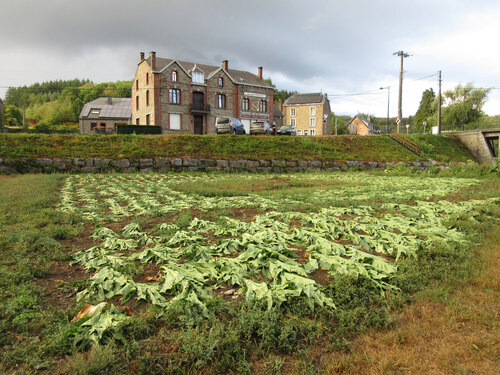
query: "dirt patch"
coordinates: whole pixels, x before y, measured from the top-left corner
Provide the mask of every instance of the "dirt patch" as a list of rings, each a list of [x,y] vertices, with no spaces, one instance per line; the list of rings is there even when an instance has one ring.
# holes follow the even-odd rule
[[[133,275],[133,278],[136,283],[142,283],[159,282],[159,276],[161,271],[161,267],[158,264],[154,263],[145,263],[141,268],[142,272],[135,275]]]
[[[310,275],[311,277],[317,284],[327,286],[325,285],[330,285],[334,282],[333,281],[330,277],[328,271],[320,268],[318,268]]]
[[[90,274],[86,273],[85,269],[80,266],[70,266],[67,262],[59,261],[54,261],[51,266],[49,276],[37,280],[37,285],[41,286],[45,291],[43,308],[53,310],[63,310],[75,304],[76,287],[71,284],[89,278]]]

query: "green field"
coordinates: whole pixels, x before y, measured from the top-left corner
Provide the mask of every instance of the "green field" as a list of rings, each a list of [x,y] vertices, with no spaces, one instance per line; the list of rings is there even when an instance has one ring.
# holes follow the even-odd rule
[[[404,306],[416,292],[451,280],[460,282],[469,278],[475,266],[474,247],[490,229],[500,225],[500,186],[498,178],[469,178],[422,175],[410,176],[348,172],[332,173],[257,175],[195,174],[26,175],[0,178],[1,252],[1,292],[0,323],[5,334],[0,338],[0,369],[5,372],[86,373],[322,373],[322,354],[350,350],[351,339],[371,327],[388,329],[393,323],[392,314]],[[96,306],[93,312],[76,320],[76,316],[85,305]]]

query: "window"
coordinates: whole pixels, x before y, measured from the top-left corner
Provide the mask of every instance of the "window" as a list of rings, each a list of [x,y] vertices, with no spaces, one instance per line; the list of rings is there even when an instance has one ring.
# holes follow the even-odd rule
[[[223,88],[224,84],[224,82],[223,77],[219,77],[218,84],[219,84],[219,88]]]
[[[295,117],[296,115],[296,110],[295,108],[291,108],[290,111],[290,113],[291,117]]]
[[[170,104],[180,104],[180,90],[178,89],[169,89],[169,100]]]
[[[139,96],[136,96],[136,110],[139,110]]]
[[[150,105],[149,100],[149,90],[147,90],[146,93],[146,106],[149,106]]]
[[[249,111],[250,104],[250,100],[247,98],[243,98],[242,103],[242,111]]]
[[[310,125],[311,127],[315,127],[316,125],[316,118],[310,118]]]
[[[296,130],[296,134],[299,136],[303,135],[302,134],[302,130]]]
[[[312,116],[316,116],[316,107],[310,107],[310,115]]]
[[[171,78],[173,82],[177,82],[178,77],[177,76],[177,71],[175,70],[174,69],[171,73]]]
[[[136,82],[136,90],[139,90],[139,83],[137,79]]]
[[[295,126],[296,124],[296,120],[295,119],[291,119],[291,126]]]
[[[136,125],[140,125],[140,119],[138,118],[136,118]]]
[[[96,108],[92,108],[90,112],[93,115],[99,115],[101,110],[101,109]]]
[[[91,123],[91,130],[93,130],[97,127],[97,123]]]
[[[149,83],[149,73],[146,73],[146,85],[150,84]]]
[[[171,130],[180,130],[181,128],[180,123],[181,125],[181,115],[179,114],[170,114],[169,117],[169,126]]]
[[[261,100],[260,103],[260,112],[267,112],[267,101],[263,100]]]
[[[226,108],[226,96],[223,94],[217,94],[217,108]]]
[[[315,129],[311,129],[310,132],[310,134],[311,136],[315,136]]]
[[[304,136],[308,136],[309,134],[308,135],[308,130],[304,130]]]
[[[146,125],[150,125],[150,114],[147,114],[146,117]]]
[[[192,82],[194,83],[198,83],[203,84],[204,82],[204,74],[201,72],[193,72],[192,75]]]

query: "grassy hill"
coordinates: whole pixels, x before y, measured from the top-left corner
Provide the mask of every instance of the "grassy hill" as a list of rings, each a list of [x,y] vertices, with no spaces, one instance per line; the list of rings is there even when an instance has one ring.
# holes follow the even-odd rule
[[[114,159],[122,158],[183,157],[218,159],[269,159],[304,160],[340,160],[375,161],[413,161],[419,158],[386,136],[372,136],[366,137],[352,136],[302,137],[278,137],[219,135],[207,136],[185,135],[146,136],[128,135],[114,135],[108,136],[94,135],[0,134],[0,157],[17,158],[38,158],[42,157],[53,158],[97,157]],[[447,162],[464,162],[473,158],[460,142],[449,137],[441,136],[424,135],[411,137],[419,146],[425,159]]]

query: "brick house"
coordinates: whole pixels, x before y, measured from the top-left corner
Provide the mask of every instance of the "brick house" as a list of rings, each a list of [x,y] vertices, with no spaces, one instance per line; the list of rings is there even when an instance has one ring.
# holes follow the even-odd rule
[[[163,133],[214,134],[216,117],[227,116],[240,118],[248,134],[251,120],[265,120],[271,124],[273,120],[273,102],[274,88],[262,78],[262,67],[259,66],[257,75],[244,71],[229,69],[228,60],[223,60],[221,67],[181,61],[175,59],[157,58],[155,52],[151,52],[147,59],[142,51],[132,88],[132,123],[138,125],[161,125]]]
[[[131,98],[122,98],[102,97],[85,104],[83,107],[79,117],[80,132],[81,134],[104,133],[115,133],[117,123],[118,124],[131,124]]]
[[[354,135],[371,135],[379,133],[373,123],[371,123],[369,117],[367,120],[359,115],[355,115],[346,125],[349,134]]]
[[[330,104],[326,94],[318,93],[308,93],[306,94],[296,94],[288,98],[283,104],[284,124],[294,126],[298,135],[316,136],[329,135],[331,134],[330,118],[331,114]]]

